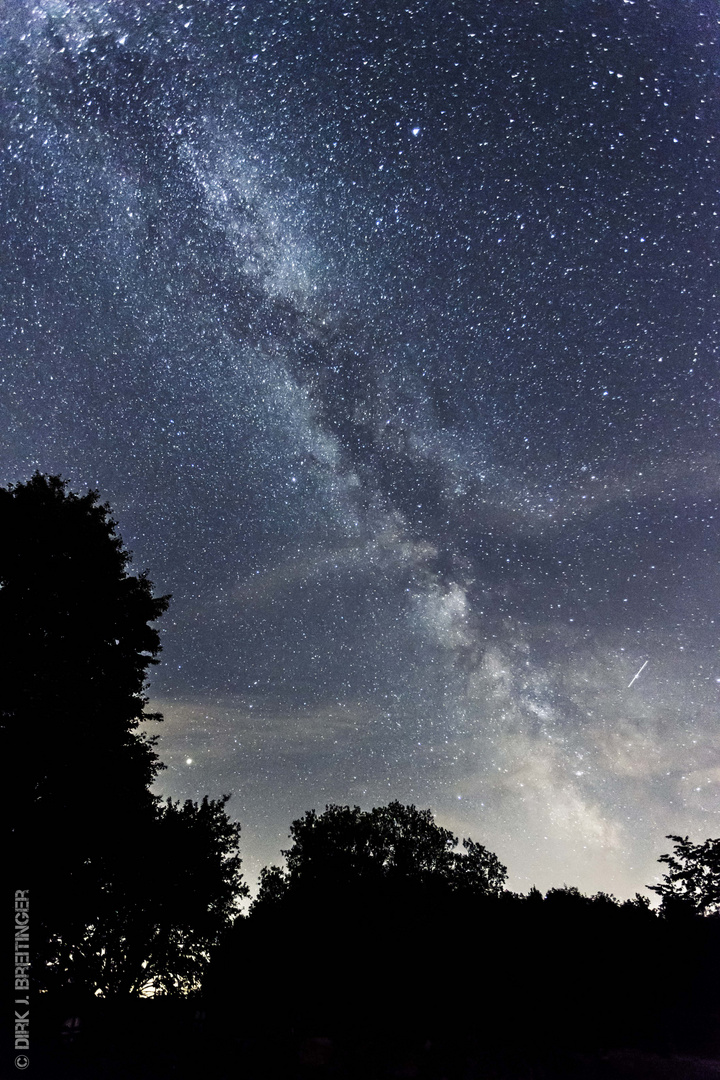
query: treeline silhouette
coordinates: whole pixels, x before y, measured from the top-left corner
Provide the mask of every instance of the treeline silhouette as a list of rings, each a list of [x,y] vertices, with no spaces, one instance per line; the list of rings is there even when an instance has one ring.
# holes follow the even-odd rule
[[[110,513],[93,492],[74,496],[60,477],[35,474],[27,483],[0,489],[0,621],[6,630],[0,694],[0,754],[11,893],[20,888],[30,893],[35,1057],[51,1076],[232,1076],[391,1076],[623,1075],[548,1064],[558,1056],[633,1046],[647,1052],[720,1052],[720,841],[673,836],[656,910],[641,895],[622,903],[603,893],[589,897],[570,887],[519,895],[505,889],[506,869],[491,851],[438,825],[431,812],[396,802],[369,810],[333,805],[292,822],[284,866],[263,869],[258,896],[244,915],[239,902],[249,894],[240,874],[239,827],[227,816],[226,799],[165,803],[149,790],[162,767],[151,739],[138,726],[163,717],[147,713],[146,675],[161,651],[154,623],[167,608],[169,597],[155,597],[146,574],[130,575],[129,560]]]
[[[313,810],[293,824],[285,868],[264,871],[260,892],[247,917],[238,920],[209,972],[205,994],[230,1021],[237,1009],[257,1028],[270,1018],[301,1030],[331,1030],[347,1042],[361,1033],[372,1042],[385,1042],[399,1032],[440,1043],[449,1038],[474,1041],[487,1049],[522,1048],[526,1051],[615,1046],[698,1047],[712,1043],[720,1017],[720,916],[698,914],[707,909],[705,889],[688,890],[687,881],[704,878],[692,844],[676,836],[674,881],[658,886],[664,901],[656,912],[642,896],[621,903],[603,892],[589,898],[570,886],[520,895],[504,889],[505,868],[482,846],[466,841],[466,854],[457,853],[455,836],[435,823],[430,813],[396,803],[370,811],[330,805],[319,817]],[[701,854],[707,866],[718,860],[720,841]]]

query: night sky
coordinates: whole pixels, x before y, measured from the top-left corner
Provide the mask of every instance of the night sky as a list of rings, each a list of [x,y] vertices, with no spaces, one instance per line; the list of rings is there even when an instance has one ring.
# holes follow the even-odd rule
[[[229,808],[241,822],[247,879],[278,857],[292,819],[332,801],[369,807],[397,799],[433,809],[439,823],[490,847],[508,866],[513,889],[573,884],[626,897],[655,879],[669,831],[700,840],[720,834],[719,483],[717,347],[720,13],[716,0],[340,0],[4,0],[1,11],[0,481],[25,481],[35,469],[65,476],[75,491],[99,488],[135,561],[174,602],[158,626],[165,648],[151,681],[152,706],[162,710],[160,791],[179,799],[233,792]]]

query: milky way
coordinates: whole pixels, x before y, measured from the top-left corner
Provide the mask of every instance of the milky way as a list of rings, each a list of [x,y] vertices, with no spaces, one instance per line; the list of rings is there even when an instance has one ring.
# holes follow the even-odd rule
[[[492,848],[508,866],[513,888],[570,884],[628,895],[654,879],[667,833],[719,834],[718,477],[717,261],[720,104],[717,6],[705,0],[409,0],[408,4],[324,1],[11,0],[3,9],[0,133],[2,178],[1,467],[3,482],[26,480],[35,469],[65,475],[77,491],[93,486],[110,502],[135,562],[174,603],[162,621],[163,665],[152,674],[151,699],[163,711],[161,792],[183,798],[232,791],[249,879],[284,846],[290,820],[334,801],[371,807],[394,798],[432,808],[441,823]]]

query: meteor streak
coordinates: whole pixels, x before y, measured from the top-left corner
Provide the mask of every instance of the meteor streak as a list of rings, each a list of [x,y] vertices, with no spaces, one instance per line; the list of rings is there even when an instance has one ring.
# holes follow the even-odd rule
[[[642,672],[649,662],[650,661],[646,660],[638,671],[628,685],[629,689]]]

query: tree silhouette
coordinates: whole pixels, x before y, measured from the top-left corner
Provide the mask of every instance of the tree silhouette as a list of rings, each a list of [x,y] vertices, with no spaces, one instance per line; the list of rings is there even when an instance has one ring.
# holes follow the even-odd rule
[[[674,853],[661,855],[657,861],[668,865],[670,873],[664,874],[662,884],[647,886],[662,897],[661,909],[665,914],[682,909],[703,915],[715,914],[720,910],[720,838],[706,840],[700,844],[694,844],[688,838],[670,834],[666,837],[674,842]]]
[[[170,597],[154,597],[148,577],[127,575],[130,554],[124,550],[107,506],[100,506],[94,491],[82,497],[66,492],[66,482],[36,473],[29,482],[0,490],[0,619],[10,631],[4,647],[5,670],[0,699],[0,735],[4,752],[26,751],[20,796],[24,812],[52,805],[55,816],[61,811],[62,823],[85,832],[94,827],[83,798],[81,808],[76,801],[88,783],[101,774],[105,792],[148,805],[153,801],[146,789],[160,768],[151,740],[134,732],[142,720],[162,718],[146,714],[145,680],[148,667],[155,662],[161,647],[156,629],[148,625],[165,611]],[[27,755],[28,737],[32,737],[32,754]]]
[[[292,823],[289,831],[294,845],[281,853],[286,857],[286,870],[276,867],[265,868],[261,874],[261,885],[253,909],[274,905],[293,892],[323,889],[329,886],[358,885],[374,888],[381,885],[442,886],[450,891],[484,895],[499,895],[506,878],[506,870],[493,853],[469,839],[463,841],[464,853],[457,851],[457,837],[435,822],[430,810],[421,810],[396,802],[364,812],[358,807],[328,805],[320,816],[313,809]]]
[[[67,969],[103,995],[137,993],[152,987],[154,992],[175,993],[198,989],[212,952],[229,929],[237,912],[236,898],[248,895],[247,885],[240,884],[239,825],[230,821],[224,810],[228,795],[216,800],[203,799],[200,804],[190,801],[161,803],[142,837],[137,837],[133,866],[109,865],[101,904],[96,907],[97,917],[79,940],[73,943]],[[63,941],[58,940],[52,966],[61,968],[66,957]]]
[[[429,811],[394,803],[364,813],[358,807],[328,806],[323,814],[311,810],[292,823],[285,866],[263,870],[259,895],[248,916],[237,920],[224,948],[217,954],[205,988],[228,1028],[241,1013],[260,1031],[269,1020],[296,1031],[327,1033],[353,1046],[388,1045],[397,1039],[481,1048],[491,1054],[524,1048],[530,1055],[627,1046],[686,1047],[714,1045],[719,1004],[720,917],[661,918],[643,896],[620,902],[604,891],[588,897],[571,885],[520,895],[503,888],[505,870],[487,850],[466,840],[463,854],[452,834],[435,823]],[[717,841],[695,846],[684,841],[671,867],[684,871],[700,858],[703,896],[709,901],[710,868],[716,868]],[[456,1068],[436,1075],[466,1075],[459,1060]]]
[[[365,811],[356,806],[328,805],[320,815],[312,809],[292,823],[285,867],[268,867],[262,872],[259,892],[247,918],[238,919],[210,974],[208,990],[215,1002],[236,1000],[239,970],[248,971],[247,990],[241,989],[243,1011],[260,1023],[269,1010],[294,1024],[362,1027],[390,1023],[398,1028],[439,1017],[436,995],[416,995],[411,988],[422,985],[446,987],[448,978],[455,977],[454,948],[448,947],[456,928],[480,917],[500,900],[507,871],[492,852],[468,839],[461,848],[452,832],[436,823],[430,810],[395,802]]]
[[[160,652],[160,638],[151,623],[165,611],[170,597],[155,597],[146,574],[129,575],[130,554],[123,546],[108,506],[99,504],[96,492],[75,496],[60,477],[35,474],[29,482],[0,489],[0,623],[5,628],[4,673],[0,686],[0,749],[14,872],[12,887],[32,890],[34,975],[39,986],[75,985],[106,993],[136,990],[151,980],[165,990],[193,984],[244,888],[238,876],[237,832],[224,811],[225,800],[162,807],[149,787],[161,768],[152,738],[137,730],[141,722],[163,718],[146,712],[146,674]]]

